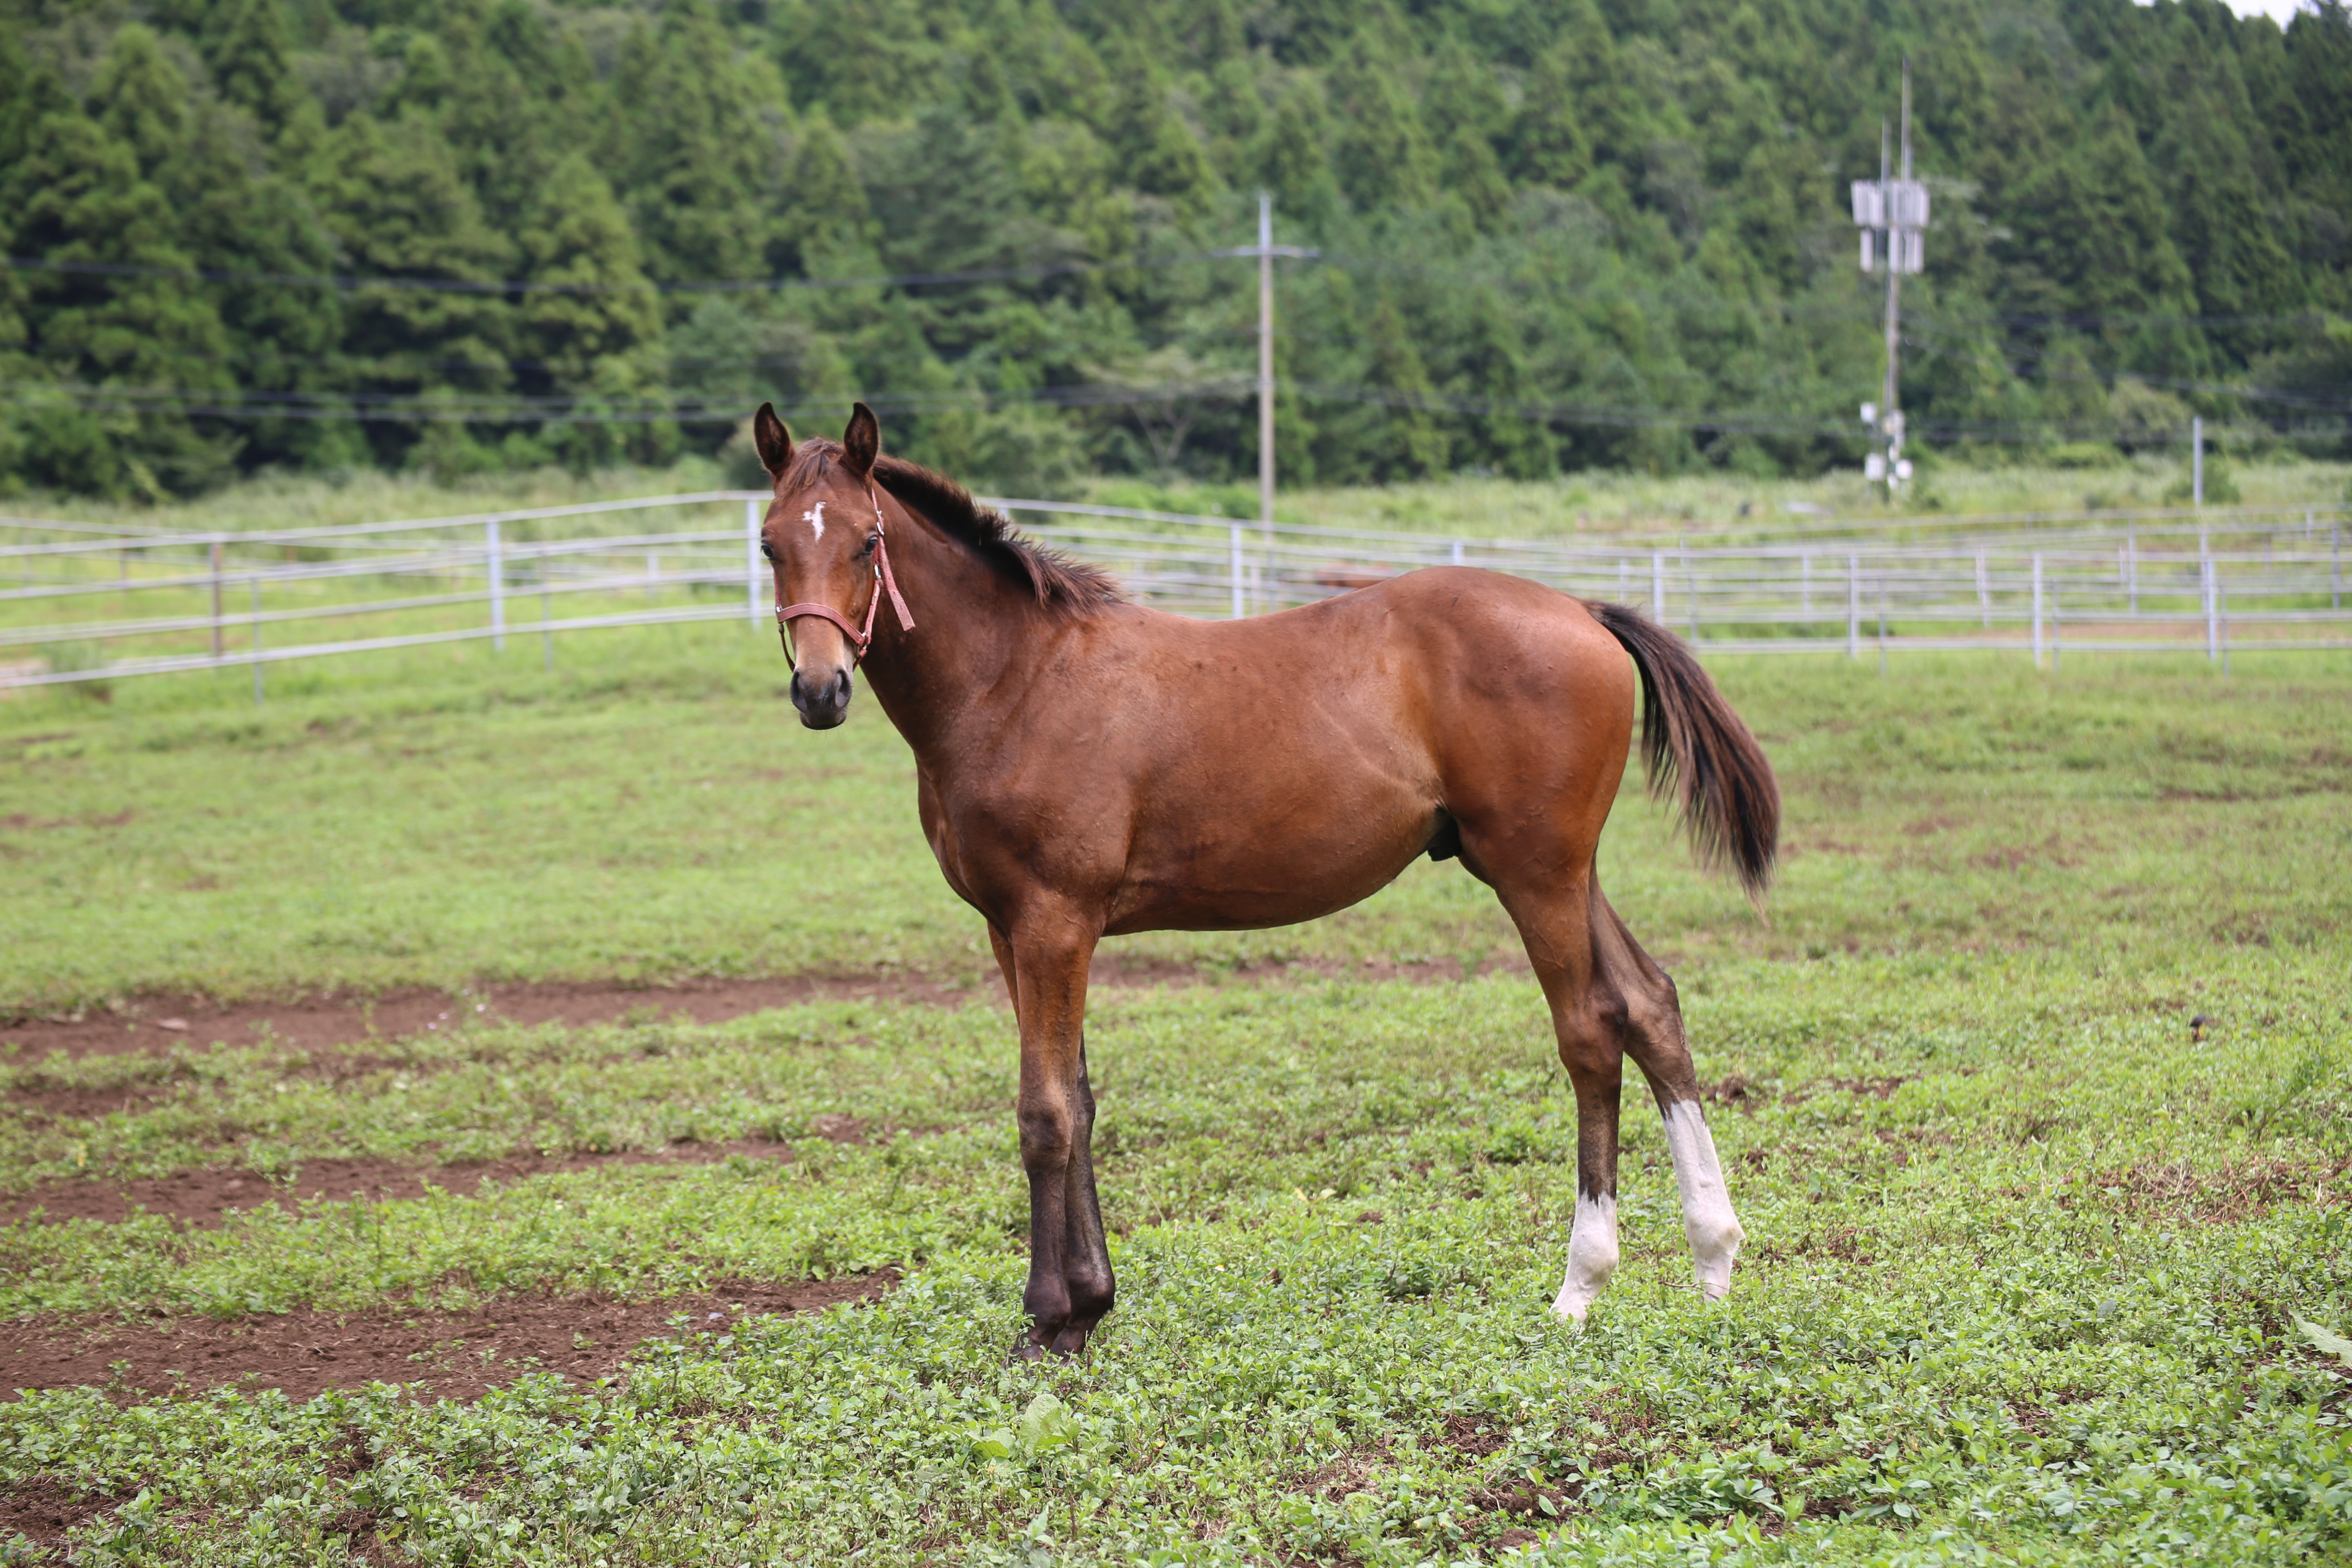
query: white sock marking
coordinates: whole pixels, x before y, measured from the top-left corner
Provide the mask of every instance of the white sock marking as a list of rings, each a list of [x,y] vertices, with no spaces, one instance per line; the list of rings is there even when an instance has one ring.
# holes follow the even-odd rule
[[[803,521],[808,521],[812,524],[814,539],[821,541],[824,529],[823,514],[825,502],[820,501],[814,504],[813,510],[803,513]]]
[[[1734,1256],[1746,1237],[1729,1200],[1713,1141],[1699,1103],[1695,1100],[1677,1101],[1664,1112],[1664,1128],[1679,1185],[1686,1237],[1693,1251],[1698,1285],[1708,1299],[1719,1299],[1728,1292]]]
[[[1575,1208],[1566,1278],[1553,1308],[1556,1314],[1581,1324],[1590,1305],[1617,1267],[1620,1254],[1617,1235],[1616,1201],[1613,1194],[1594,1198],[1580,1194]]]

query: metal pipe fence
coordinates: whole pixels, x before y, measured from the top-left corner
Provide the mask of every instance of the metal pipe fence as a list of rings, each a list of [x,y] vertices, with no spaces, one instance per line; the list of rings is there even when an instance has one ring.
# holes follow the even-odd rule
[[[1990,519],[1973,531],[1939,518],[1929,540],[1849,534],[1741,541],[1513,540],[1288,525],[1072,503],[994,500],[1042,542],[1110,568],[1138,602],[1183,615],[1237,617],[1314,602],[1422,567],[1466,564],[1523,575],[1580,595],[1634,603],[1708,653],[1874,653],[2000,649],[2054,664],[2066,654],[2182,651],[2225,664],[2231,651],[2352,649],[2342,557],[2352,518],[2344,508]],[[537,634],[551,661],[555,633],[715,620],[769,626],[771,585],[757,544],[764,492],[716,492],[340,527],[196,533],[0,519],[19,539],[0,548],[0,687],[27,687],[250,666],[259,696],[266,664]],[[625,533],[592,531],[657,509],[713,525]]]

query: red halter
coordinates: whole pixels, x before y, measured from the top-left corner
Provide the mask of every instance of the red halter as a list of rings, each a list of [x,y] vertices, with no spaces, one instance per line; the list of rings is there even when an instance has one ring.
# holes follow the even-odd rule
[[[887,558],[883,513],[869,479],[869,499],[877,518],[874,573],[877,586],[871,595],[863,630],[853,626],[845,616],[824,603],[812,602],[775,606],[779,630],[789,668],[798,668],[789,632],[789,622],[794,618],[814,616],[832,622],[848,637],[854,648],[854,663],[860,662],[870,646],[877,611],[886,591],[904,631],[911,632],[916,626],[896,583]]]

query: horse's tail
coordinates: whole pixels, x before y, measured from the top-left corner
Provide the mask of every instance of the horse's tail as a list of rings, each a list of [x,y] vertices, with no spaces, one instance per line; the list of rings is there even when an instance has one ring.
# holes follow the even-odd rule
[[[1712,867],[1728,858],[1751,899],[1761,900],[1776,858],[1780,803],[1776,780],[1762,749],[1680,637],[1633,609],[1613,603],[1585,601],[1586,607],[1632,656],[1644,687],[1643,741],[1653,795],[1676,797],[1683,823],[1702,861]]]

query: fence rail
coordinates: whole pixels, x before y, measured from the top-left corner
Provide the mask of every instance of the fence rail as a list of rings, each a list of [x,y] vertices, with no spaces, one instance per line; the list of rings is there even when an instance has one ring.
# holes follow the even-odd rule
[[[1423,566],[1463,564],[1521,574],[1581,595],[1635,603],[1707,652],[1759,653],[2004,649],[2054,662],[2069,652],[2187,651],[2224,662],[2231,650],[2352,649],[2352,619],[2344,607],[2344,536],[2352,524],[2345,508],[2084,516],[1938,520],[1928,542],[1808,532],[1774,541],[1648,545],[1629,542],[1504,540],[1284,525],[1070,503],[1005,500],[994,503],[1046,542],[1111,568],[1139,601],[1184,615],[1233,617],[1310,603]],[[19,540],[0,547],[0,688],[250,667],[258,698],[268,665],[383,649],[536,636],[551,662],[556,633],[730,619],[766,628],[772,591],[757,547],[764,492],[710,492],[458,517],[247,532],[100,531],[104,525],[0,518]],[[621,533],[566,531],[565,524],[660,510],[714,525]]]

